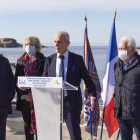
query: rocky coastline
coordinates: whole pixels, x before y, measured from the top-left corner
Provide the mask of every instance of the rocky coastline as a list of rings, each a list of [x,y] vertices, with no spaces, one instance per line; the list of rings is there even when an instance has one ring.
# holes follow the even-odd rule
[[[0,38],[0,48],[22,48],[23,45],[17,42],[17,40],[12,38]],[[49,48],[46,46],[42,45],[42,48]]]

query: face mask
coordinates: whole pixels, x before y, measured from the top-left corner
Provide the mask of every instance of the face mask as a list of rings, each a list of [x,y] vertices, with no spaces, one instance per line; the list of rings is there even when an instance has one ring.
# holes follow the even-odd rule
[[[34,47],[35,46],[32,46],[26,45],[25,51],[29,54],[33,54],[35,52]]]
[[[122,60],[126,60],[131,54],[129,56],[127,55],[127,51],[122,50],[118,50],[118,54],[120,59]],[[130,49],[129,48],[129,50],[130,50]]]

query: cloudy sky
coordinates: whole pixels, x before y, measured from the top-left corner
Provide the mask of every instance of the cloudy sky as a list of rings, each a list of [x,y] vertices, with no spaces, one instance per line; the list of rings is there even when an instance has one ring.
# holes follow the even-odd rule
[[[88,33],[90,44],[98,46],[104,45],[108,45],[112,23],[113,21],[115,9],[117,9],[116,26],[116,34],[118,43],[122,36],[131,36],[136,40],[137,46],[140,46],[140,0],[1,0],[0,5],[0,38],[4,37],[17,39],[18,42],[22,43],[25,38],[32,35],[39,37],[42,43],[49,46],[53,44],[54,35],[59,31],[66,31],[70,34],[71,40],[71,45],[83,45],[85,21],[84,23],[84,17],[86,14],[88,21]]]

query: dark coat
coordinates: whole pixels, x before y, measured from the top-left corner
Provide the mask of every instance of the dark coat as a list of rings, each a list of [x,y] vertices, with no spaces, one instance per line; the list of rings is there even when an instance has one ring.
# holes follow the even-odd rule
[[[7,58],[6,58],[1,55],[0,56],[0,115],[7,115],[12,113],[11,104],[11,102],[15,95],[14,81],[13,74],[10,64]]]
[[[17,96],[16,109],[20,111],[27,112],[29,112],[30,111],[29,102],[28,102],[25,100],[21,100],[21,96],[26,94],[27,95],[28,95],[30,91],[28,90],[24,91],[20,90],[16,85]],[[45,56],[42,53],[38,52],[35,57],[36,57],[37,61],[36,67],[35,76],[42,76],[43,71],[44,67]],[[15,74],[15,85],[17,84],[18,76],[25,76],[23,65],[23,57],[24,57],[26,53],[24,53],[17,61],[16,69]]]
[[[140,57],[136,51],[135,56],[135,57],[131,64],[124,73],[123,70],[123,60],[122,62],[119,58],[116,62],[114,66],[115,74],[114,73],[115,79],[115,85],[114,100],[113,109],[114,107],[115,118],[118,118],[118,116],[121,110],[122,110],[122,117],[125,119],[140,119]]]
[[[89,91],[90,95],[96,97],[96,89],[94,84],[89,75],[84,63],[82,56],[75,54],[71,52],[69,52],[68,63],[67,73],[66,80],[69,83],[74,86],[76,86],[78,87],[78,91],[70,90],[67,91],[68,98],[70,105],[71,108],[75,111],[80,112],[82,109],[82,97],[81,90],[80,88],[81,78],[83,79],[85,83],[87,88],[88,88],[88,93]],[[45,62],[43,76],[50,77],[56,77],[56,62],[57,54],[52,54],[54,55],[49,56],[50,60],[46,59]]]

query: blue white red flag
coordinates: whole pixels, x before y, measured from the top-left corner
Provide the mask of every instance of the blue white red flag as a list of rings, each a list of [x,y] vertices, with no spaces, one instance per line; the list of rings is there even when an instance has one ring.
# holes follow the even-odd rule
[[[117,42],[116,39],[115,21],[115,19],[114,19],[111,31],[110,39],[109,43],[107,56],[106,61],[105,69],[104,71],[103,84],[101,96],[102,96],[103,104],[103,112],[102,117],[105,124],[106,125],[109,136],[110,138],[112,135],[119,127],[117,119],[114,118],[113,101],[114,85],[115,85],[114,74],[114,66],[115,62],[118,58]]]

